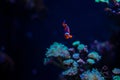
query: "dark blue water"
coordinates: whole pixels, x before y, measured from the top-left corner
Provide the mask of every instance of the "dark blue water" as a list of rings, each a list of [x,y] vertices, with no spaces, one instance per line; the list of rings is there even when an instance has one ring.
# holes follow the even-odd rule
[[[15,77],[18,78],[15,80],[56,80],[61,70],[60,70],[54,66],[43,66],[43,61],[46,50],[54,41],[60,42],[69,46],[72,46],[69,44],[76,40],[80,40],[83,43],[88,45],[94,41],[94,40],[105,41],[109,39],[114,30],[119,30],[118,26],[114,24],[114,21],[109,18],[103,10],[105,6],[105,5],[101,4],[97,4],[92,0],[44,0],[45,5],[47,9],[47,16],[43,19],[44,18],[36,19],[32,19],[30,18],[32,13],[24,8],[21,4],[13,5],[5,3],[7,2],[2,1],[0,19],[0,46],[5,46],[5,48],[4,52],[5,52],[12,57],[16,65],[16,73]],[[65,19],[67,23],[70,27],[71,33],[74,37],[70,40],[68,40],[64,39],[64,32],[63,28],[61,24],[64,19]]]

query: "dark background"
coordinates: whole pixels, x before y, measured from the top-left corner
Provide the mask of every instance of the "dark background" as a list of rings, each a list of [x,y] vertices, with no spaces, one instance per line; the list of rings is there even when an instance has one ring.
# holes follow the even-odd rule
[[[105,41],[109,40],[110,36],[116,31],[119,31],[119,25],[116,24],[115,20],[111,19],[104,11],[105,4],[97,3],[94,2],[94,0],[44,0],[44,3],[46,7],[46,11],[39,14],[40,15],[39,19],[31,19],[31,15],[35,12],[27,9],[23,7],[25,3],[20,3],[19,0],[16,4],[12,4],[8,2],[6,1],[8,0],[1,0],[0,3],[0,43],[1,51],[3,46],[6,50],[2,50],[11,57],[15,63],[15,67],[14,78],[16,80],[56,80],[60,71],[59,69],[54,66],[43,66],[43,60],[45,56],[46,50],[54,41],[63,43],[64,44],[68,46],[72,46],[69,44],[76,40],[80,40],[83,43],[88,45],[94,41],[94,40]],[[70,27],[73,38],[70,40],[65,40],[64,37],[64,32],[63,28],[61,24],[64,18]]]

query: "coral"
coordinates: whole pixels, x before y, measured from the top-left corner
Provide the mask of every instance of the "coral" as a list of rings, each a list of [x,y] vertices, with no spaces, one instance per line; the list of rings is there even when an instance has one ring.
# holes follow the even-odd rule
[[[71,44],[74,46],[78,46],[80,43],[80,41],[76,41]]]
[[[95,64],[95,61],[92,59],[87,59],[87,62],[90,64]]]
[[[86,71],[80,75],[81,80],[106,80],[104,78],[98,70],[93,68],[92,71],[88,70],[89,71]]]
[[[99,3],[100,2],[107,3],[107,6],[104,10],[110,15],[120,15],[120,2],[119,4],[120,0],[95,0],[95,2]]]
[[[78,69],[76,67],[72,67],[67,70],[63,72],[62,71],[62,75],[64,75],[67,76],[65,75],[71,76],[72,74],[72,76],[77,74],[78,73]]]
[[[95,0],[95,2],[98,2],[96,3],[101,2],[109,3],[109,0]]]
[[[76,75],[78,73],[78,69],[79,65],[78,64],[75,60],[71,59],[67,59],[69,60],[64,60],[63,63],[64,65],[68,65],[68,69],[62,72],[62,75],[70,75],[68,76],[72,75]]]
[[[79,63],[85,64],[85,61],[84,60],[80,58],[80,59],[76,61]]]
[[[64,60],[63,63],[65,65],[69,65],[73,63],[75,61],[72,59],[67,59],[69,60]]]
[[[120,69],[116,68],[115,68],[111,71],[115,74],[120,74]]]
[[[79,51],[84,50],[85,46],[84,44],[79,44],[77,48]]]
[[[75,59],[79,59],[80,58],[80,54],[79,53],[75,53],[71,56]]]
[[[70,55],[68,51],[68,48],[64,45],[60,43],[54,42],[53,45],[49,46],[51,47],[47,49],[49,50],[46,52],[46,57],[59,57],[60,56],[61,57],[70,58]]]
[[[104,51],[109,51],[113,48],[112,43],[111,45],[109,41],[101,42],[97,40],[95,40],[91,45],[91,49],[98,51],[96,52],[104,53]]]
[[[52,59],[48,58],[44,58],[44,65],[46,65],[52,61]]]
[[[120,76],[113,76],[113,80],[120,80]]]
[[[103,42],[101,45],[101,43],[97,42],[96,43],[101,46],[102,45],[102,47],[101,48],[96,48],[96,49],[95,51],[94,48],[89,51],[87,47],[88,46],[81,43],[79,42],[81,41],[76,41],[72,43],[73,47],[69,48],[63,44],[56,42],[53,43],[50,47],[49,49],[48,47],[46,54],[45,53],[46,57],[44,60],[44,62],[45,64],[52,63],[63,69],[64,69],[61,73],[61,74],[63,77],[63,79],[68,80],[103,80],[107,79],[111,80],[113,77],[113,80],[119,80],[119,76],[115,76],[119,74],[120,74],[120,69],[116,68],[115,67],[111,73],[113,72],[114,73],[113,76],[109,73],[108,68],[107,66],[104,66],[103,69],[102,69],[98,71],[98,69],[95,69],[95,65],[97,65],[97,64],[102,58],[102,56],[98,53],[101,52],[101,49],[103,49],[103,47],[109,46],[107,42],[106,41],[104,46]],[[93,46],[96,47],[96,46],[97,45]],[[98,49],[100,50],[96,50]],[[98,52],[96,51],[100,51]]]
[[[101,57],[97,52],[94,51],[90,53],[89,52],[88,57],[94,59],[98,61],[102,58]]]

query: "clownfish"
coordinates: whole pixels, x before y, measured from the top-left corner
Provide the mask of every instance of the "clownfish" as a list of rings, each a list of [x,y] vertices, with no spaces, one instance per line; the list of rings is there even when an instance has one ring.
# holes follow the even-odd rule
[[[64,35],[65,39],[69,39],[73,37],[72,36],[70,33],[70,29],[68,25],[66,24],[65,19],[62,23],[62,25],[64,28]]]

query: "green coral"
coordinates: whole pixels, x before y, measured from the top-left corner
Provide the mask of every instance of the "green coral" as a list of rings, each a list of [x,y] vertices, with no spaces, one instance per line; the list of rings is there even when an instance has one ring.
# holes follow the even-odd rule
[[[97,52],[93,51],[94,52],[90,52],[88,55],[88,58],[90,58],[94,59],[98,61],[102,58],[101,57]]]
[[[92,59],[87,59],[87,62],[90,64],[95,64],[95,61]]]
[[[113,80],[120,80],[120,76],[113,76]]]
[[[81,80],[106,80],[104,78],[98,70],[93,68],[92,71],[88,70],[81,74],[80,76]]]
[[[84,44],[79,44],[77,48],[79,51],[84,50],[85,46]]]
[[[80,43],[80,41],[76,41],[71,44],[74,46],[78,46]]]
[[[98,3],[101,2],[109,3],[109,0],[96,0],[94,1]]]
[[[51,47],[47,49],[47,51],[45,55],[47,56],[45,57],[59,57],[70,58],[70,55],[67,47],[64,45],[60,43],[56,42],[55,42],[50,46]]]

